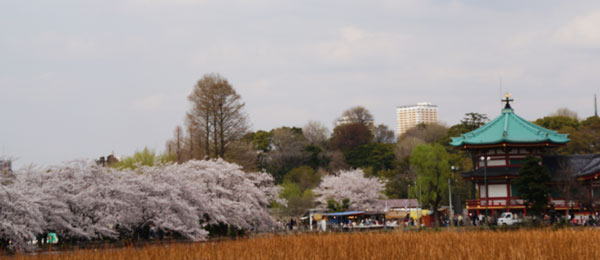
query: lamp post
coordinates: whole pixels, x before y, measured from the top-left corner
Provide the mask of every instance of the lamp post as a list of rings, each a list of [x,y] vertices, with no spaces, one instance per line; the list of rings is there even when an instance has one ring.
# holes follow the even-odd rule
[[[482,156],[481,155],[480,160],[484,162],[484,179],[485,195],[486,203],[485,214],[485,218],[487,224],[488,213],[489,203],[489,195],[487,181],[487,161],[491,160],[489,156]]]
[[[454,224],[453,219],[454,221],[454,213],[452,201],[451,181],[451,178],[448,178],[449,199],[449,205],[450,221],[450,225],[452,225]],[[452,172],[455,173],[458,169],[459,168],[453,165],[451,167]]]

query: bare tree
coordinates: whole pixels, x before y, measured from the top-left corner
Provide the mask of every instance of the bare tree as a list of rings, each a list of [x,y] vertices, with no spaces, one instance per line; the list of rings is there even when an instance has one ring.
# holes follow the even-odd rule
[[[329,151],[327,155],[330,159],[330,161],[328,167],[330,171],[335,172],[333,171],[344,170],[349,169],[350,167],[346,162],[343,152],[342,152],[338,150],[333,150],[335,151]]]
[[[435,123],[431,123],[429,124],[420,124],[414,127],[409,129],[399,137],[399,141],[405,138],[410,137],[415,137],[420,139],[427,143],[431,143],[439,141],[447,136],[448,128],[443,125]]]
[[[185,121],[187,132],[187,136],[185,142],[185,150],[188,156],[187,160],[196,159],[203,159],[207,155],[206,150],[208,143],[204,138],[206,136],[205,129],[201,128],[196,121],[192,117],[189,113],[186,116],[186,121]]]
[[[199,138],[203,143],[205,155],[213,158],[224,157],[230,143],[239,139],[245,134],[248,128],[247,116],[243,110],[245,105],[242,101],[240,96],[225,78],[217,74],[208,74],[198,81],[188,99],[192,104],[192,108],[188,113],[188,117],[190,121],[204,131],[198,131],[201,135]]]
[[[421,139],[413,136],[408,136],[408,137],[400,139],[396,145],[394,150],[397,160],[401,161],[409,157],[412,152],[413,149],[417,146],[426,142]]]
[[[576,171],[572,165],[568,157],[561,157],[556,158],[558,167],[557,168],[554,179],[556,187],[560,193],[561,196],[565,201],[567,208],[567,215],[571,213],[568,212],[575,207],[575,202],[579,201],[587,206],[591,206],[593,203],[590,202],[586,192],[581,192],[586,190],[584,185],[578,180],[577,181]]]
[[[380,143],[394,143],[395,141],[395,135],[393,131],[389,129],[386,125],[382,124],[380,124],[375,128],[374,135],[374,141]]]
[[[177,126],[174,131],[174,138],[173,142],[174,142],[173,148],[174,148],[173,154],[175,154],[177,162],[179,163],[183,162],[183,156],[182,158],[183,152],[183,148],[184,144],[183,136],[184,134],[182,129],[181,126]]]
[[[338,149],[344,151],[348,151],[356,147],[370,143],[373,139],[373,135],[370,129],[366,125],[359,123],[352,123],[350,124],[345,124],[337,126],[334,130],[330,142],[330,146],[334,149]]]
[[[397,160],[403,160],[407,158],[411,155],[413,149],[417,146],[421,144],[428,143],[434,143],[446,137],[448,130],[448,128],[442,125],[435,123],[430,124],[421,124],[409,129],[399,137],[396,145],[394,150]]]
[[[560,108],[550,116],[562,116],[571,118],[576,119],[578,119],[578,114],[574,111],[571,110],[567,108]]]
[[[322,123],[315,121],[310,121],[303,127],[302,132],[304,136],[310,144],[317,145],[321,145],[325,143],[328,138],[329,134],[329,130]]]
[[[235,163],[243,167],[244,171],[258,171],[258,154],[251,142],[246,142],[242,140],[238,140],[231,143],[227,151],[226,156],[230,162]]]
[[[267,170],[273,175],[277,181],[281,181],[284,175],[292,169],[303,165],[307,162],[309,154],[305,149],[307,142],[302,133],[295,132],[293,128],[283,127],[272,130],[272,136],[271,140],[272,150],[268,153],[267,164]]]
[[[355,106],[343,112],[341,117],[338,120],[338,125],[341,124],[360,123],[367,126],[371,126],[373,125],[374,119],[372,115],[369,110],[368,111],[365,107],[359,106]]]

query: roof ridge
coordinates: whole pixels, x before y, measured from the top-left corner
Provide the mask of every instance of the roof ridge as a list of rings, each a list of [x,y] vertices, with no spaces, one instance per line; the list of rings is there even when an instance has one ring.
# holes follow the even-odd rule
[[[482,132],[487,129],[496,124],[502,117],[502,116],[499,117],[491,121],[476,129],[471,131],[464,134],[463,135],[471,134],[473,137],[481,132]]]
[[[537,135],[543,132],[544,129],[537,128],[535,124],[533,124],[526,120],[513,113],[513,115],[518,123],[523,126],[526,130],[528,130],[533,133]],[[548,136],[547,132],[546,134],[546,138]]]
[[[559,144],[563,144],[569,141],[568,135],[559,133],[557,131],[551,130],[535,124],[519,116],[511,109],[503,109],[501,115],[491,121],[476,129],[469,132],[465,133],[458,137],[452,137],[451,145],[456,146],[460,146],[466,144],[495,144],[503,142],[514,143],[531,143],[550,142]]]

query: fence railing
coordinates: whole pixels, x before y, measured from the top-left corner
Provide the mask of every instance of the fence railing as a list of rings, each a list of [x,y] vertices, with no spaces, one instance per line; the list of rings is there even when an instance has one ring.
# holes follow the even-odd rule
[[[492,197],[488,198],[484,198],[472,200],[467,200],[466,203],[468,207],[501,207],[520,206],[524,206],[526,202],[522,199],[513,197]],[[562,199],[551,199],[549,204],[552,205],[556,208],[576,208],[580,207],[580,203],[575,201],[570,201]]]

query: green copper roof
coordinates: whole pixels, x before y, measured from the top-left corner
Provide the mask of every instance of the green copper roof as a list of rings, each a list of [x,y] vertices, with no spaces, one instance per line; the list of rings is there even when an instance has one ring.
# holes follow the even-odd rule
[[[558,144],[563,144],[570,141],[567,134],[560,134],[554,131],[536,125],[516,115],[511,107],[507,102],[507,106],[502,110],[502,114],[492,121],[475,130],[464,134],[459,137],[453,137],[450,145],[454,146],[473,145],[483,145],[503,143],[542,143],[546,142]]]

